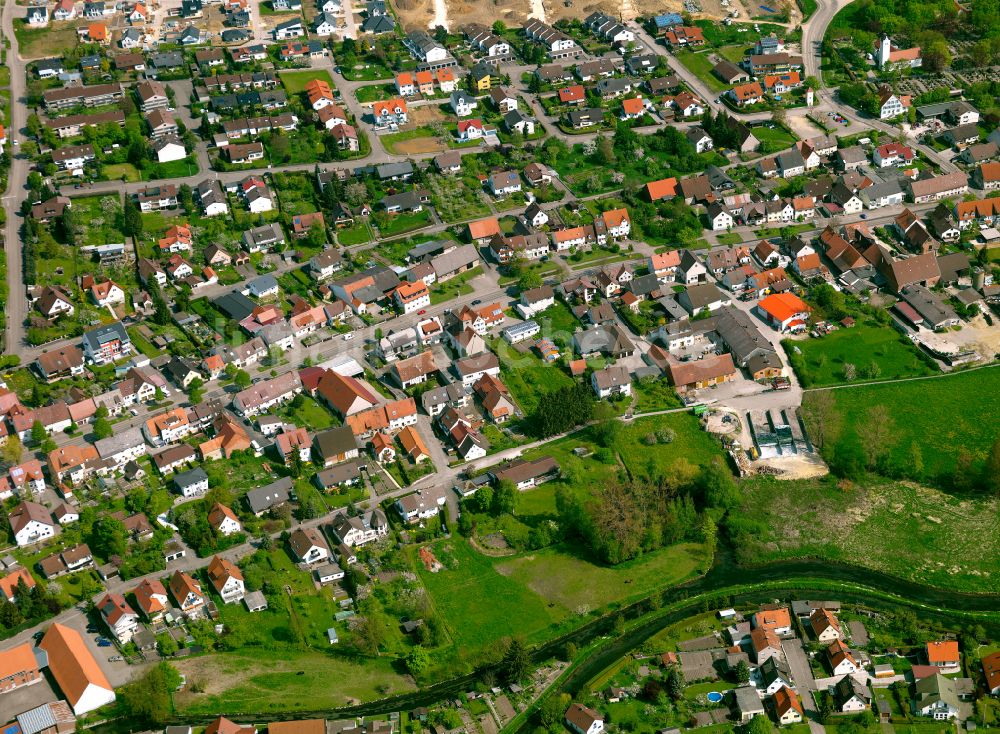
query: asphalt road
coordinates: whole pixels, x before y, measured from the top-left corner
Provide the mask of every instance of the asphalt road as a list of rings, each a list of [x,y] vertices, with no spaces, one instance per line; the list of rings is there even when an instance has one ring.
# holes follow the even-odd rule
[[[6,325],[5,353],[19,353],[24,343],[25,335],[24,322],[26,317],[27,301],[26,289],[23,280],[23,260],[20,235],[21,218],[17,213],[26,194],[26,182],[30,167],[28,159],[19,153],[20,143],[24,141],[23,131],[27,117],[27,108],[25,102],[25,68],[19,56],[18,42],[13,30],[13,18],[21,13],[14,0],[5,0],[2,12],[2,22],[3,32],[10,45],[7,54],[7,64],[10,70],[11,119],[8,125],[8,150],[12,159],[8,179],[8,186],[3,198],[6,221],[4,232],[7,273],[8,298],[5,311]]]

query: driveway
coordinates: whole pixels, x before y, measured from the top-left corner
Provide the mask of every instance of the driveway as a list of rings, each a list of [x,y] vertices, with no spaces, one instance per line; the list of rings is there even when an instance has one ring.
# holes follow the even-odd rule
[[[802,699],[803,705],[806,712],[816,712],[815,703],[811,694],[816,688],[808,658],[799,639],[782,640],[782,646],[795,686]]]

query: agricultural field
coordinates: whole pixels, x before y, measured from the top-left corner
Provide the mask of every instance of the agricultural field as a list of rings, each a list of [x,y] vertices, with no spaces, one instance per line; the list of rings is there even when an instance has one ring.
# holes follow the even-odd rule
[[[1000,576],[994,563],[1000,550],[1000,538],[990,528],[996,523],[997,499],[959,497],[912,483],[874,478],[844,487],[829,479],[781,480],[760,477],[742,482],[745,498],[733,543],[741,563],[752,564],[806,557],[828,559],[866,567],[912,581],[960,591],[979,592],[1000,592]]]
[[[855,380],[872,379],[895,379],[933,374],[936,371],[909,340],[890,327],[867,321],[850,328],[842,328],[817,339],[789,340],[784,343],[791,364],[804,387],[815,387],[847,383],[844,366],[852,364],[856,372]]]
[[[805,392],[803,407],[805,413],[823,417],[837,428],[843,440],[860,439],[859,431],[869,419],[870,411],[876,406],[888,415],[886,430],[887,463],[903,476],[944,486],[960,486],[981,471],[990,448],[997,439],[995,405],[982,397],[996,394],[1000,373],[995,366],[973,371],[901,382]],[[970,464],[956,472],[962,462]],[[831,441],[831,454],[837,446]]]

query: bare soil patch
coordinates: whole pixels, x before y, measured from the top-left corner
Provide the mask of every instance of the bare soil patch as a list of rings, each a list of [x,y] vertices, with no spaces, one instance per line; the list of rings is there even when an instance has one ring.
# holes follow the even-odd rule
[[[422,154],[426,153],[439,152],[444,150],[448,147],[436,138],[414,138],[416,139],[407,140],[394,143],[393,146],[397,154],[404,155]]]

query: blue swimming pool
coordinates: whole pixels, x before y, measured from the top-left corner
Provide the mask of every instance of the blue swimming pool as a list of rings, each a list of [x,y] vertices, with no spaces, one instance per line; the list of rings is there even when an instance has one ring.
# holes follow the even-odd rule
[[[707,694],[707,698],[709,702],[716,703],[723,701],[723,694],[716,691],[712,691]]]

